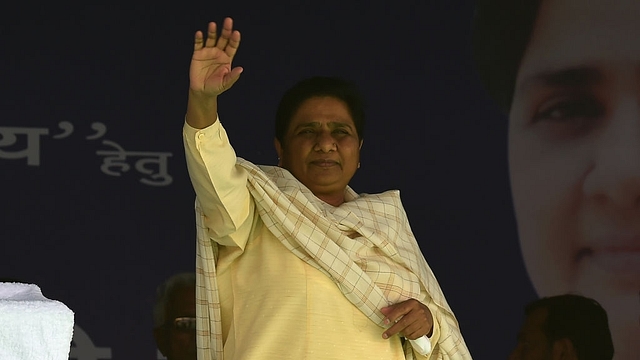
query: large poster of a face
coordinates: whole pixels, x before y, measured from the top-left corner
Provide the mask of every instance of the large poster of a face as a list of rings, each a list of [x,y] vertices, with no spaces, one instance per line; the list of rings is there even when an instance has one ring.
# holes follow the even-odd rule
[[[509,172],[521,250],[528,274],[539,296],[548,296],[566,293],[577,293],[597,299],[607,311],[615,349],[615,360],[640,359],[640,24],[640,1],[619,1],[545,0],[531,3],[535,14],[519,14],[530,22],[528,31],[520,28],[522,44],[513,74],[510,103],[505,105],[508,115]]]

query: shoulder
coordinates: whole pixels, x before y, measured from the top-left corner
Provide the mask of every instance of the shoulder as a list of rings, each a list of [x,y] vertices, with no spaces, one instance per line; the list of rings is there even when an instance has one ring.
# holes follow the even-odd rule
[[[356,198],[351,201],[352,202],[360,207],[366,206],[367,208],[387,214],[395,213],[397,216],[400,213],[404,213],[404,209],[402,203],[399,190],[389,190],[379,193],[359,193]]]

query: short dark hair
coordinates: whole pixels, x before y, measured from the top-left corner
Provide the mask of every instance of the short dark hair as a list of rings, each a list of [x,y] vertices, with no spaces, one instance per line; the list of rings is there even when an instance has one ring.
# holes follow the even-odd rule
[[[284,139],[288,130],[289,125],[295,113],[303,103],[310,98],[327,96],[336,98],[344,101],[353,120],[359,140],[363,140],[365,119],[364,110],[364,101],[358,89],[355,84],[342,78],[337,77],[319,76],[314,76],[300,81],[295,84],[284,93],[277,108],[275,122],[275,136],[281,144],[284,144]]]
[[[525,307],[525,314],[528,316],[537,309],[547,309],[545,325],[543,329],[550,343],[567,337],[573,344],[580,360],[608,360],[613,358],[614,351],[611,333],[609,327],[607,314],[603,307],[595,300],[576,294],[566,294],[542,298],[532,302]]]
[[[180,290],[190,287],[196,286],[196,274],[193,272],[184,272],[180,273],[176,273],[168,278],[156,288],[156,301],[153,308],[154,328],[158,328],[165,325],[166,321],[171,319],[166,319],[167,307],[172,296],[173,296]]]
[[[530,40],[538,13],[541,0],[478,0],[476,6],[473,18],[472,31],[472,55],[476,70],[490,97],[494,99],[505,113],[509,112],[514,94],[515,82],[522,58]]]

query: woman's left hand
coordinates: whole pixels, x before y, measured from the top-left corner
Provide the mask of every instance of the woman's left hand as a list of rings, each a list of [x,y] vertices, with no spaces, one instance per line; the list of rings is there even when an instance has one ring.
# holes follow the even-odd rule
[[[389,306],[382,308],[381,311],[385,316],[384,323],[391,326],[381,336],[386,339],[398,333],[410,340],[414,340],[424,335],[431,336],[433,331],[433,317],[428,307],[422,303],[415,299],[408,299],[408,300]]]

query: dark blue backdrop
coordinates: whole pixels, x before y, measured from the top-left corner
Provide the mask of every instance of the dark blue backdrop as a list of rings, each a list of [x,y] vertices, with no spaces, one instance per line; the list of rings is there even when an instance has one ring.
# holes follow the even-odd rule
[[[357,192],[377,192],[393,188],[399,189],[418,241],[457,316],[472,355],[477,359],[505,358],[514,345],[524,304],[535,297],[519,253],[508,185],[505,120],[483,92],[472,67],[469,40],[473,1],[333,1],[196,2],[165,5],[44,6],[9,5],[1,23],[0,96],[1,252],[0,275],[38,284],[47,297],[62,301],[75,312],[77,329],[72,350],[72,359],[157,359],[151,329],[155,286],[175,272],[193,270],[195,261],[194,194],[186,171],[181,138],[193,33],[211,21],[221,22],[225,16],[232,16],[243,39],[235,63],[246,69],[238,83],[220,98],[220,113],[238,155],[258,163],[276,164],[272,127],[274,111],[280,94],[298,79],[315,74],[340,75],[358,82],[368,100],[368,120],[360,170],[351,184]],[[110,154],[119,148],[127,154],[128,169],[104,166]],[[167,160],[165,177],[143,172],[159,164],[139,162],[144,159]]]

